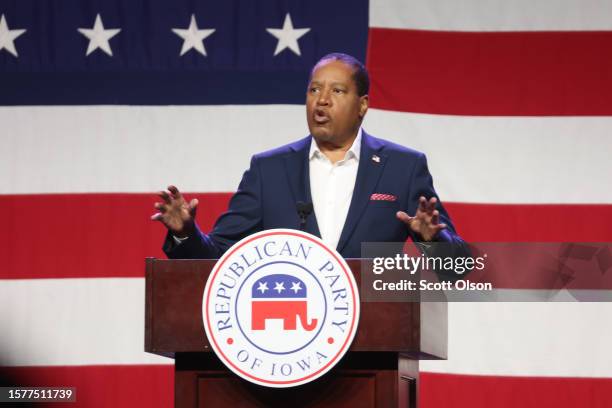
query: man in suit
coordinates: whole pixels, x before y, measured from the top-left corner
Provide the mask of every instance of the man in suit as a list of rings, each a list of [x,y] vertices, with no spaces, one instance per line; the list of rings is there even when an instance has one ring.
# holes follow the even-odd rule
[[[360,127],[368,108],[369,78],[364,66],[356,59],[345,54],[329,54],[321,59],[312,70],[306,97],[307,121],[311,135],[294,143],[254,156],[226,212],[217,221],[211,233],[205,235],[195,223],[197,199],[188,203],[176,187],[170,186],[159,194],[163,201],[154,204],[158,212],[151,217],[163,223],[169,231],[163,249],[170,258],[218,258],[233,244],[248,235],[265,229],[280,228],[302,229],[320,237],[347,259],[361,257],[361,242],[403,242],[409,237],[418,242],[451,242],[463,246],[435,192],[424,154],[369,135]]]

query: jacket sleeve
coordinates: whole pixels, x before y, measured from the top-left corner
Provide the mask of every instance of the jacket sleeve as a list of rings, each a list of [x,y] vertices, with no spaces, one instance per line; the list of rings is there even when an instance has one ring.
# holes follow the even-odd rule
[[[193,235],[178,245],[172,237],[168,232],[162,248],[168,257],[172,259],[215,259],[221,257],[225,251],[235,243],[246,236],[261,230],[262,226],[262,200],[261,173],[257,158],[253,157],[249,168],[244,174],[237,191],[231,198],[228,209],[216,222],[212,231],[208,234],[202,232],[198,226]]]

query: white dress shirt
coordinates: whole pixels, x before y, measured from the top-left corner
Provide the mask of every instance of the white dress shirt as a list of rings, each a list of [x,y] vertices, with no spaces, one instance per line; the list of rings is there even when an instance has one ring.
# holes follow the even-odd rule
[[[322,240],[332,248],[337,248],[341,233],[345,223],[350,205],[355,185],[359,162],[362,132],[361,127],[352,145],[342,160],[332,163],[320,150],[314,138],[311,143],[309,158],[309,170],[311,194],[314,210]]]

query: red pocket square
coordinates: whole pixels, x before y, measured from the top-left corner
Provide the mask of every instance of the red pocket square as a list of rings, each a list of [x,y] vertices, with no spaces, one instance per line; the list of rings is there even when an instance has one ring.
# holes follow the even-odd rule
[[[392,202],[397,200],[397,196],[390,194],[385,194],[375,193],[370,196],[370,200],[373,201],[392,201]]]

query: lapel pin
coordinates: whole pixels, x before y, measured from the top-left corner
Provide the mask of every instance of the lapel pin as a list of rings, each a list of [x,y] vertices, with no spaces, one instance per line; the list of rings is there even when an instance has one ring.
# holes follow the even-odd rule
[[[372,157],[372,161],[377,162],[375,163],[380,163],[380,157],[376,155],[373,155]]]

